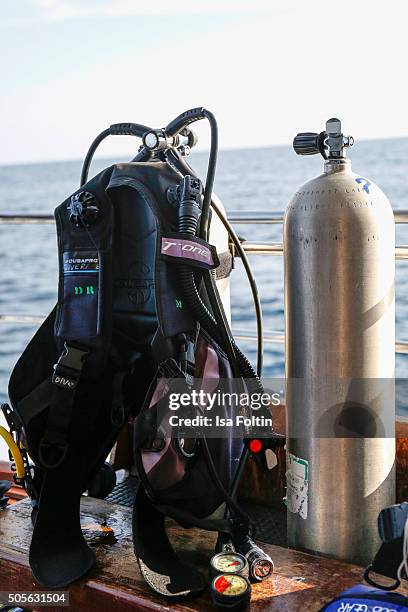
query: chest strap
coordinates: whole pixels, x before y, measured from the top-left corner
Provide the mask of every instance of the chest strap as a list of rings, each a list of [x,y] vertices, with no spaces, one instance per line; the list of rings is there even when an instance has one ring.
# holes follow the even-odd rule
[[[68,448],[67,438],[70,425],[77,386],[81,375],[85,359],[90,351],[71,345],[64,343],[64,350],[54,368],[52,379],[54,386],[44,435],[39,445],[39,459],[42,466],[46,469],[54,469],[60,466],[66,456]]]

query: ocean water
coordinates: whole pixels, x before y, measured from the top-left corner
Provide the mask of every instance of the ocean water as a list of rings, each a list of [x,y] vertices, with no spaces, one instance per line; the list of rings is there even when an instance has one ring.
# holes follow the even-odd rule
[[[271,148],[225,151],[220,151],[216,182],[216,190],[227,210],[265,210],[282,211],[299,184],[321,172],[323,160],[319,157],[298,158],[289,147],[280,146]],[[55,227],[50,225],[12,226],[0,225],[0,314],[46,315],[55,304],[57,285],[57,256]],[[0,167],[0,211],[5,212],[21,212],[52,213],[55,207],[77,188],[81,164],[80,160],[79,161]],[[408,209],[408,139],[358,142],[350,154],[354,170],[378,183],[390,199],[394,209]],[[262,301],[265,329],[277,331],[283,330],[283,262],[281,257],[252,255],[250,259],[257,281]],[[35,330],[34,325],[3,323],[0,327],[0,400],[6,402],[8,378],[14,364]],[[234,327],[255,330],[255,318],[249,289],[239,260],[232,276],[232,314]],[[397,339],[408,339],[408,262],[397,262],[396,284],[397,302]],[[252,240],[280,242],[282,238],[282,225],[237,225],[238,234]],[[283,344],[266,344],[264,373],[269,376],[282,377],[284,370]],[[396,376],[408,379],[408,355],[396,355]],[[192,153],[190,163],[204,176],[207,158],[204,152]],[[397,244],[408,244],[408,226],[398,225],[397,230]],[[255,343],[240,343],[254,363],[256,351]],[[124,160],[97,160],[92,168],[95,172],[115,162]],[[400,402],[397,412],[408,415],[408,406]]]

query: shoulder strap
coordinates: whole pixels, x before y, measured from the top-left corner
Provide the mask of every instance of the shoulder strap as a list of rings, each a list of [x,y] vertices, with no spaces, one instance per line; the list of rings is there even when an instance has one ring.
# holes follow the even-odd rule
[[[58,235],[59,275],[58,302],[54,333],[57,346],[61,352],[65,350],[65,345],[75,344],[89,351],[83,373],[94,375],[103,370],[109,353],[112,331],[112,250],[114,217],[112,204],[105,190],[110,178],[110,173],[104,172],[56,208],[55,215]],[[91,199],[96,218],[88,222],[80,208],[81,198]]]
[[[167,163],[153,162],[149,163],[135,163],[123,164],[116,166],[112,174],[107,190],[108,195],[113,189],[134,189],[149,207],[156,219],[156,245],[154,282],[157,314],[162,332],[165,337],[171,337],[195,328],[195,323],[189,311],[184,305],[179,288],[180,284],[176,267],[161,257],[160,248],[162,236],[175,229],[175,210],[167,199],[167,189],[177,187],[180,177]]]
[[[83,374],[93,377],[103,371],[107,361],[111,344],[112,328],[112,268],[113,208],[105,189],[110,177],[110,168],[62,203],[55,211],[58,239],[59,271],[58,300],[54,331],[55,344],[61,353],[52,376],[53,390],[44,434],[39,447],[39,459],[44,469],[53,469],[61,465],[67,453],[67,437],[79,379]],[[93,218],[88,220],[84,206],[86,202],[91,203]]]
[[[65,459],[68,450],[67,435],[71,420],[77,385],[82,372],[84,359],[88,355],[88,351],[65,343],[64,351],[54,368],[52,379],[54,385],[45,431],[39,446],[39,459],[42,466],[46,469],[53,469],[59,467]]]

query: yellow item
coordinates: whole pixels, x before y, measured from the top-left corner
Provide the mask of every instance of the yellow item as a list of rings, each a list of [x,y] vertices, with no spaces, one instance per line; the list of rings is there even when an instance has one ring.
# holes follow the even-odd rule
[[[15,464],[17,477],[21,479],[25,477],[25,471],[23,459],[20,451],[11,434],[4,427],[0,426],[0,435],[5,441],[9,448]]]

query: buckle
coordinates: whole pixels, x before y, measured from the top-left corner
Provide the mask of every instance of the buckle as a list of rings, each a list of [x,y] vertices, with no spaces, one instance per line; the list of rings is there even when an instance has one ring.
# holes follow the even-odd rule
[[[52,382],[63,389],[72,390],[76,388],[82,371],[84,358],[89,352],[88,350],[84,350],[68,344],[65,341],[64,346],[64,350],[58,361],[53,368],[54,370],[52,378]]]
[[[174,358],[169,358],[159,363],[158,368],[158,372],[161,378],[183,378],[183,373]]]

